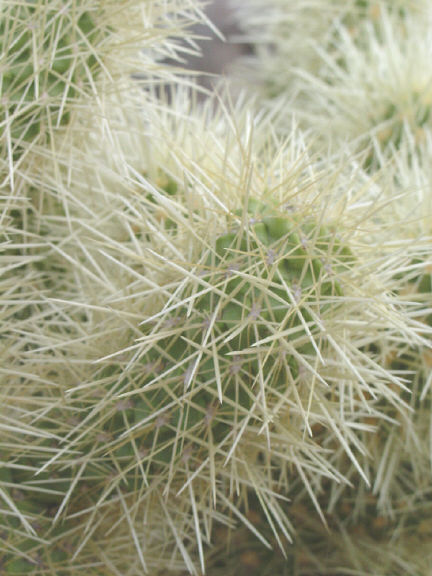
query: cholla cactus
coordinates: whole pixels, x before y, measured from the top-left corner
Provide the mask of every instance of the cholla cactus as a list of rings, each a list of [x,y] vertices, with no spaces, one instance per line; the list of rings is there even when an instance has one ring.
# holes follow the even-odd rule
[[[415,142],[401,150],[395,152],[393,158],[395,167],[386,171],[387,177],[393,184],[390,190],[410,190],[401,196],[387,217],[395,221],[406,221],[405,225],[399,232],[398,236],[406,246],[404,257],[405,264],[394,280],[395,288],[404,300],[418,303],[412,310],[412,316],[430,332],[432,317],[431,247],[432,243],[431,210],[432,206],[430,193],[431,179],[429,164],[430,145],[427,126],[425,132],[427,138],[422,147],[418,148]],[[430,408],[432,379],[430,348],[426,346],[414,347],[406,346],[397,357],[388,358],[394,368],[406,372],[411,392],[409,400],[412,407],[412,413],[404,429],[406,433],[398,436],[382,434],[388,444],[386,448],[388,466],[382,468],[386,471],[387,481],[380,473],[380,478],[389,486],[398,476],[398,472],[405,476],[408,469],[413,476],[409,483],[422,491],[429,486],[432,466],[432,446],[430,432],[432,425]],[[406,481],[399,482],[399,487],[404,484],[410,490]],[[399,445],[398,449],[391,449],[391,444]],[[390,458],[394,462],[390,466]]]
[[[305,156],[304,142],[296,133],[284,147],[270,140],[267,118],[253,123],[237,109],[237,126],[229,115],[212,113],[212,102],[199,115],[182,91],[169,111],[141,115],[139,103],[117,109],[113,100],[101,125],[94,123],[68,165],[65,216],[43,217],[43,228],[52,240],[59,277],[47,294],[52,321],[38,327],[39,347],[26,355],[26,366],[38,375],[31,392],[46,399],[39,410],[26,405],[19,420],[31,422],[41,438],[30,445],[21,440],[12,465],[10,485],[19,483],[27,504],[33,521],[53,510],[41,532],[47,537],[54,526],[63,526],[58,545],[63,551],[66,537],[72,550],[66,557],[76,571],[90,563],[125,570],[124,552],[134,566],[131,573],[184,566],[191,574],[204,569],[206,544],[213,543],[216,526],[243,523],[266,547],[275,542],[282,551],[297,529],[283,500],[292,497],[312,504],[317,521],[326,520],[321,495],[327,483],[340,485],[336,503],[350,482],[371,483],[362,462],[379,421],[407,413],[403,381],[379,363],[372,348],[397,351],[401,339],[414,345],[421,342],[407,314],[389,291],[389,274],[380,275],[381,255],[364,241],[362,227],[373,204],[357,207],[356,196],[341,199],[336,177],[319,173]],[[273,541],[249,520],[247,510],[255,508],[265,516]],[[114,527],[120,538],[116,545],[105,548]],[[43,561],[42,546],[34,543],[31,553]],[[55,173],[57,190],[62,191],[61,165]],[[48,374],[54,388],[48,398],[45,383]],[[20,531],[10,546],[20,548]],[[46,494],[49,502],[40,504],[40,494]],[[84,160],[94,171],[83,170]]]
[[[55,304],[46,304],[46,292],[67,285],[71,277],[64,268],[58,269],[54,260],[47,258],[53,238],[47,238],[42,215],[54,216],[62,213],[62,198],[43,174],[56,172],[54,150],[69,149],[73,115],[94,104],[102,93],[131,89],[129,74],[140,72],[146,84],[171,79],[179,71],[160,63],[165,57],[178,58],[181,53],[189,50],[187,29],[202,16],[198,3],[180,2],[109,2],[80,1],[65,3],[56,1],[18,2],[12,0],[0,3],[0,128],[0,183],[2,192],[0,210],[1,256],[1,294],[0,298],[2,361],[0,470],[1,530],[0,570],[9,573],[49,572],[58,574],[70,561],[70,547],[74,537],[71,523],[67,537],[57,524],[56,535],[43,540],[38,534],[49,534],[54,519],[50,516],[71,484],[71,475],[61,472],[52,475],[39,469],[50,458],[60,438],[55,432],[60,412],[55,410],[56,397],[45,393],[56,380],[55,351],[49,354],[52,364],[32,373],[28,371],[35,349],[40,349],[48,335],[67,340],[71,332],[61,319],[62,314]]]
[[[412,147],[412,141],[420,148],[426,140],[425,128],[430,126],[430,118],[432,70],[430,66],[430,31],[426,31],[419,39],[419,19],[412,16],[404,18],[402,28],[400,19],[383,12],[376,28],[365,28],[361,44],[352,38],[346,29],[342,31],[338,46],[344,57],[328,57],[328,65],[324,66],[318,78],[305,74],[301,90],[305,116],[309,125],[314,124],[320,132],[333,139],[334,143],[349,142],[354,151],[369,149],[365,160],[367,169],[376,169],[387,162],[394,151],[407,147]],[[321,113],[325,108],[327,119]]]
[[[132,0],[124,2],[92,0],[75,0],[65,3],[61,0],[44,0],[36,3],[5,0],[0,8],[0,67],[1,73],[0,98],[1,154],[0,175],[3,185],[14,186],[14,173],[22,171],[23,158],[33,149],[37,153],[37,163],[45,153],[38,147],[46,145],[58,128],[68,124],[74,111],[90,104],[101,91],[121,90],[128,75],[140,74],[146,83],[172,79],[176,73],[172,66],[162,65],[160,61],[167,58],[180,59],[182,53],[192,49],[188,44],[187,28],[203,18],[198,3],[180,2],[173,0],[167,2]],[[35,166],[29,170],[34,174]]]
[[[341,30],[345,30],[357,40],[362,40],[364,33],[362,29],[365,23],[375,29],[379,28],[379,21],[383,13],[391,12],[399,20],[412,13],[424,19],[429,4],[423,0],[307,0],[300,3],[292,0],[273,0],[269,1],[255,0],[247,3],[231,0],[238,24],[243,32],[245,40],[254,46],[255,53],[253,57],[245,59],[235,66],[234,83],[239,76],[244,84],[253,84],[260,94],[260,106],[280,96],[284,102],[285,113],[289,102],[297,96],[298,87],[297,82],[298,74],[307,74],[319,78],[327,57],[338,59],[344,56],[344,45],[339,43]]]
[[[280,112],[279,129],[289,133],[291,113],[295,113],[305,127],[315,130],[321,144],[331,145],[337,150],[343,142],[354,153],[362,152],[365,167],[375,170],[385,163],[393,151],[413,140],[420,146],[425,138],[424,128],[429,122],[430,94],[430,8],[425,2],[330,2],[320,0],[305,3],[275,2],[268,14],[268,22],[262,27],[262,4],[258,1],[248,16],[240,6],[240,24],[245,31],[245,37],[256,46],[257,53],[246,66],[243,74],[247,81],[256,83],[261,93],[258,104]],[[261,32],[254,27],[254,17]],[[248,35],[251,28],[253,38]]]
[[[112,60],[117,28],[123,30],[122,16],[139,5],[132,1],[106,28],[74,22],[73,30],[56,28],[58,36],[34,52],[54,51],[44,77],[48,93],[60,86],[63,100],[51,102],[52,110],[39,101],[34,77],[26,75],[12,38],[7,51],[18,71],[7,86],[19,96],[5,139],[9,156],[4,230],[10,243],[1,312],[8,324],[1,330],[6,346],[0,425],[1,569],[7,574],[120,573],[126,575],[234,571],[258,569],[302,574],[365,573],[362,551],[376,556],[376,546],[363,534],[359,543],[351,542],[359,526],[370,529],[386,555],[368,562],[384,573],[428,570],[430,559],[415,561],[410,550],[428,534],[428,482],[430,448],[423,439],[429,420],[430,379],[426,370],[413,374],[412,365],[427,353],[428,270],[422,259],[427,253],[428,239],[410,244],[410,227],[394,241],[388,198],[351,163],[338,171],[333,156],[309,157],[304,137],[291,125],[290,138],[279,141],[270,115],[257,115],[241,100],[230,113],[213,101],[198,107],[194,93],[173,88],[169,103],[139,91],[120,70],[121,53]],[[163,21],[161,54],[174,46],[168,38],[198,7],[160,1],[140,4],[143,17]],[[232,537],[242,554],[215,560],[212,549],[223,550]],[[31,14],[30,6],[9,2],[8,31],[15,13]],[[73,40],[83,47],[83,59],[72,63],[67,47]],[[94,58],[76,38],[95,37]],[[28,151],[34,147],[44,159],[37,171]],[[31,123],[22,106],[30,90],[32,111]],[[80,3],[73,8],[89,8],[92,23],[104,14]],[[41,14],[56,20],[47,3],[39,3]],[[401,543],[397,556],[391,556],[391,539]],[[250,555],[251,537],[264,547]],[[13,286],[10,271],[17,269],[20,287]],[[426,296],[405,296],[409,285]],[[59,62],[72,64],[62,75]],[[416,508],[423,506],[423,516],[415,518]],[[53,112],[59,126],[51,130]]]

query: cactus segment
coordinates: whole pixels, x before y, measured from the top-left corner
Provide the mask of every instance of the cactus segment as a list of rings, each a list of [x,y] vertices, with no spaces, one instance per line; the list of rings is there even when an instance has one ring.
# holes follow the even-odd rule
[[[230,215],[226,232],[213,239],[213,248],[201,247],[202,268],[197,278],[198,284],[191,283],[183,296],[193,300],[189,315],[181,306],[167,313],[161,320],[144,324],[142,340],[143,351],[127,378],[120,366],[113,363],[102,368],[98,379],[106,397],[103,410],[93,409],[99,402],[98,396],[90,406],[92,418],[88,423],[91,435],[79,444],[80,454],[94,454],[87,463],[78,486],[68,500],[68,509],[75,511],[99,498],[102,490],[107,496],[118,486],[134,491],[146,483],[171,481],[178,487],[184,482],[189,452],[193,460],[204,462],[215,452],[221,466],[238,433],[245,438],[239,448],[258,443],[257,436],[267,410],[275,410],[274,422],[285,398],[297,397],[303,362],[313,364],[318,350],[324,352],[315,318],[332,318],[344,296],[344,275],[355,260],[350,248],[336,236],[332,228],[282,211],[272,203],[251,199],[245,214],[247,221],[242,223],[243,209]],[[34,477],[32,473],[14,472],[13,482],[20,482],[26,489],[26,501],[39,506],[33,513],[37,515],[50,508],[58,509],[76,469],[72,470],[69,466],[55,465],[56,475],[47,472]],[[172,238],[181,233],[181,221],[175,222],[160,224]],[[297,414],[288,416],[299,435],[305,424]],[[115,399],[119,393],[131,391],[128,380],[133,383],[133,394],[128,399]],[[86,485],[85,497],[80,494],[79,487]],[[280,330],[285,336],[272,339]]]
[[[18,147],[22,141],[30,142],[41,133],[45,133],[50,125],[63,125],[68,123],[70,116],[69,103],[77,97],[80,84],[88,82],[88,74],[93,73],[99,65],[90,47],[105,34],[96,24],[91,14],[76,5],[73,10],[66,7],[62,12],[50,7],[48,2],[44,1],[45,6],[32,6],[28,3],[12,3],[9,8],[4,7],[0,19],[0,52],[4,55],[2,59],[2,75],[0,107],[0,121],[3,125],[9,117],[11,141]]]
[[[140,453],[141,463],[149,477],[164,475],[169,467],[182,462],[186,445],[191,445],[194,457],[205,460],[213,443],[223,447],[244,423],[249,422],[246,434],[256,434],[264,405],[275,405],[299,376],[300,368],[298,356],[312,359],[316,353],[313,339],[317,337],[314,317],[333,313],[343,292],[343,274],[355,260],[350,248],[341,242],[329,227],[313,224],[312,220],[302,223],[290,214],[284,214],[270,203],[251,199],[246,212],[247,223],[239,224],[242,211],[234,213],[235,226],[215,239],[213,250],[205,256],[199,289],[195,288],[192,312],[189,316],[177,309],[166,314],[155,338],[152,328],[147,328],[142,340],[152,342],[140,359],[147,375],[140,378],[141,391],[133,396],[127,408],[106,421],[104,429],[113,439],[125,427],[134,428],[132,439],[115,445],[113,456],[120,463],[134,460],[136,450]],[[286,346],[260,345],[260,341],[270,338],[277,329],[287,330]],[[124,474],[128,482],[133,482],[137,474],[136,465]],[[170,235],[178,234],[178,224],[162,224]],[[259,384],[260,372],[265,379],[265,390]]]

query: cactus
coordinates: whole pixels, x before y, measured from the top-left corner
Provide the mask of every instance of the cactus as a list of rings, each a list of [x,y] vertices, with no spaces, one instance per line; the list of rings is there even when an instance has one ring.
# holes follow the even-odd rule
[[[18,180],[27,172],[26,185],[41,175],[37,173],[38,164],[46,160],[45,150],[59,147],[59,142],[51,142],[54,134],[74,131],[69,125],[75,113],[93,105],[103,93],[115,86],[117,93],[134,88],[127,76],[136,74],[134,85],[138,84],[138,73],[143,81],[157,83],[167,77],[180,76],[179,70],[157,62],[169,55],[178,60],[185,48],[169,36],[171,30],[176,28],[178,36],[189,37],[187,29],[202,18],[198,4],[182,5],[174,0],[162,3],[156,1],[128,0],[120,4],[114,0],[75,0],[65,3],[61,0],[26,1],[6,0],[0,8],[0,125],[2,126],[0,176],[2,184],[16,189],[20,187]]]
[[[5,95],[2,100],[1,121],[10,125],[10,139],[19,152],[20,142],[34,140],[42,130],[49,130],[49,125],[61,125],[66,123],[70,115],[67,104],[77,99],[77,93],[88,80],[88,75],[94,74],[95,67],[100,65],[90,47],[102,41],[107,32],[96,25],[91,12],[87,11],[84,3],[72,5],[72,12],[66,7],[59,11],[57,6],[48,2],[45,6],[13,3],[1,13],[0,32],[1,41],[0,49],[5,56],[2,91]]]
[[[383,16],[390,16],[397,24],[398,35],[403,33],[405,19],[414,15],[418,24],[422,26],[428,15],[428,3],[424,0],[311,0],[300,5],[292,0],[250,1],[247,6],[239,0],[232,0],[238,26],[243,32],[244,41],[252,45],[254,55],[247,57],[234,64],[233,82],[252,85],[258,93],[259,105],[270,109],[284,105],[284,110],[295,111],[301,118],[305,102],[309,101],[310,91],[316,91],[313,82],[326,80],[328,74],[336,73],[332,81],[338,84],[341,75],[352,63],[346,64],[345,59],[352,47],[347,43],[347,37],[361,49],[370,37],[371,30],[379,39],[386,35],[381,25]],[[289,130],[289,122],[284,122],[281,114],[281,128]],[[326,116],[317,114],[317,119],[325,120]],[[335,69],[338,65],[341,69],[338,74]],[[307,79],[307,88],[303,85]]]
[[[49,399],[42,384],[34,386],[35,394],[46,398],[49,408],[33,425],[54,443],[48,453],[21,445],[19,466],[40,472],[32,478],[12,472],[34,501],[44,488],[49,490],[55,509],[54,527],[60,522],[72,539],[75,571],[86,562],[110,562],[120,571],[126,561],[116,549],[103,551],[103,541],[114,523],[119,540],[118,550],[125,547],[140,569],[152,572],[162,565],[202,571],[218,525],[233,527],[234,520],[242,523],[265,545],[276,543],[282,551],[297,529],[283,498],[298,498],[312,503],[317,520],[326,516],[320,496],[327,481],[341,487],[333,499],[341,500],[348,483],[367,478],[367,452],[374,428],[389,415],[406,414],[402,380],[377,364],[373,345],[397,350],[405,315],[398,312],[382,279],[376,273],[375,249],[367,249],[356,223],[367,216],[353,204],[348,211],[340,204],[331,175],[326,183],[299,167],[302,140],[275,150],[270,164],[273,181],[268,182],[270,144],[265,136],[266,121],[255,127],[256,139],[249,142],[229,137],[229,117],[214,118],[204,152],[195,142],[205,132],[195,127],[210,119],[191,106],[189,113],[169,111],[154,121],[155,137],[121,138],[106,139],[103,153],[93,145],[99,138],[96,125],[87,142],[81,142],[82,153],[95,168],[90,180],[92,195],[87,194],[88,176],[81,171],[80,159],[70,168],[73,184],[67,208],[71,228],[67,243],[61,240],[65,219],[45,219],[46,235],[58,239],[55,262],[61,278],[46,284],[56,303],[51,333],[46,325],[42,336],[62,359],[54,363],[49,351],[30,354],[27,361],[39,376],[48,372],[57,389]],[[265,536],[247,520],[248,509],[265,515],[272,537]],[[124,158],[129,172],[123,177],[106,178],[107,166],[115,166],[118,158]],[[408,321],[402,337],[413,344],[418,341]],[[149,120],[137,113],[129,115],[136,129]],[[117,110],[113,108],[111,134],[117,134]],[[159,134],[164,134],[165,144],[151,149]],[[243,151],[252,146],[254,168]],[[251,185],[246,188],[243,174],[248,171]],[[252,133],[244,126],[233,129],[244,134]],[[169,546],[164,547],[164,534],[170,534]],[[370,329],[370,318],[381,318]],[[362,409],[366,397],[369,415]],[[69,320],[63,329],[60,317]],[[184,105],[185,92],[177,100]],[[161,551],[155,559],[152,548]]]
[[[401,204],[344,157],[342,169],[316,141],[317,157],[306,154],[311,136],[290,128],[290,137],[279,140],[273,118],[240,99],[230,113],[214,99],[197,105],[197,93],[173,87],[169,96],[136,90],[135,64],[145,61],[144,77],[150,82],[171,75],[159,58],[187,51],[173,37],[200,15],[199,6],[179,0],[117,3],[76,0],[67,11],[54,2],[6,2],[1,13],[3,84],[3,99],[2,176],[6,191],[0,224],[4,236],[0,301],[2,377],[0,419],[0,570],[6,574],[161,574],[239,573],[317,574],[350,573],[427,574],[431,557],[417,558],[416,549],[430,537],[430,342],[429,222],[423,213],[404,226],[404,215],[397,218],[397,240],[391,222]],[[370,13],[371,3],[355,2],[340,7],[338,26],[330,10],[322,20],[339,57],[353,10],[361,11],[364,31],[370,23],[378,43],[384,41],[379,18],[406,24],[411,17],[407,9]],[[406,169],[415,170],[424,145],[405,146],[407,131],[398,124],[400,110],[387,103],[381,110],[394,130],[381,148],[388,155],[405,148]],[[429,121],[423,90],[410,102],[418,112],[415,119],[427,133]],[[127,18],[139,14],[136,37],[127,38]],[[388,171],[392,191],[401,186],[402,174]],[[45,27],[28,26],[28,19],[47,21]],[[330,4],[316,1],[305,5],[308,10]],[[359,52],[364,36],[351,40]],[[144,39],[147,49],[133,54]],[[36,75],[35,61],[46,65]],[[417,220],[426,228],[422,239]]]
[[[290,133],[291,120],[287,108],[297,115],[303,127],[315,131],[319,145],[332,146],[337,154],[341,145],[349,143],[350,152],[361,158],[363,167],[373,173],[390,161],[395,150],[410,148],[413,159],[425,143],[430,125],[430,48],[428,42],[429,5],[421,0],[394,2],[385,1],[329,3],[325,0],[307,3],[300,9],[293,3],[274,2],[273,10],[269,11],[267,26],[261,27],[261,1],[257,0],[256,5],[248,16],[239,6],[242,27],[248,40],[257,44],[257,57],[245,63],[245,80],[257,84],[260,92],[259,103],[269,109],[280,110],[278,127],[280,131]],[[303,42],[296,35],[300,29],[302,35],[305,29],[309,30],[310,42]],[[251,27],[256,33],[252,40],[249,36]],[[417,150],[413,154],[413,142]],[[304,27],[298,24],[303,19]]]
[[[40,337],[46,328],[45,338],[68,339],[71,333],[58,307],[44,298],[68,285],[70,278],[67,267],[58,265],[50,247],[45,220],[64,214],[64,198],[51,179],[64,150],[70,146],[74,136],[73,117],[95,104],[105,91],[135,90],[137,83],[127,76],[138,71],[153,82],[167,76],[171,78],[179,72],[157,62],[168,54],[177,58],[184,48],[169,36],[175,29],[177,36],[186,37],[188,27],[201,18],[198,5],[179,2],[139,1],[132,0],[124,3],[81,0],[65,3],[55,0],[21,2],[8,0],[0,7],[0,151],[0,182],[2,191],[0,210],[1,253],[1,289],[0,300],[2,356],[0,471],[0,527],[2,535],[0,554],[0,571],[13,574],[45,573],[60,574],[70,565],[71,551],[77,540],[75,519],[69,522],[66,537],[56,517],[75,477],[65,464],[53,470],[40,470],[58,450],[59,432],[65,433],[64,412],[54,403],[59,400],[52,394],[58,373],[53,352],[32,372],[30,366],[41,345]],[[75,512],[82,510],[84,499],[77,497],[72,507]],[[96,475],[94,469],[87,471],[91,479]]]

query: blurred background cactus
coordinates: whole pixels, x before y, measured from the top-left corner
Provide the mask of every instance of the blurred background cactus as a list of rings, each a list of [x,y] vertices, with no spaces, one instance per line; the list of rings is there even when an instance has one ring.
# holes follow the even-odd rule
[[[431,214],[428,11],[426,2],[263,2],[238,5],[239,25],[247,30],[246,41],[259,44],[256,55],[215,95],[202,101],[200,89],[185,74],[184,55],[197,52],[195,24],[210,24],[197,1],[155,0],[118,2],[41,0],[37,2],[4,1],[0,7],[1,132],[0,421],[0,570],[6,574],[62,575],[67,574],[327,574],[430,575],[432,440],[431,393]],[[229,89],[242,83],[261,87],[253,99]],[[259,13],[266,24],[257,29]]]

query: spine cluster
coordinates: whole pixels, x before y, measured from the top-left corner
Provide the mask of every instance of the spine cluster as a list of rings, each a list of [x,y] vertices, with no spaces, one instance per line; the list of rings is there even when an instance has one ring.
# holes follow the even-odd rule
[[[352,2],[255,0],[247,7],[234,1],[246,39],[259,43],[255,56],[233,71],[232,84],[249,82],[260,88],[253,102],[224,92],[201,103],[178,63],[196,47],[191,26],[206,19],[198,2],[180,0],[36,2],[7,1],[0,6],[0,235],[0,573],[30,575],[173,574],[430,575],[432,435],[431,401],[432,329],[429,72],[428,47],[416,31],[427,31],[427,5],[421,1]]]

